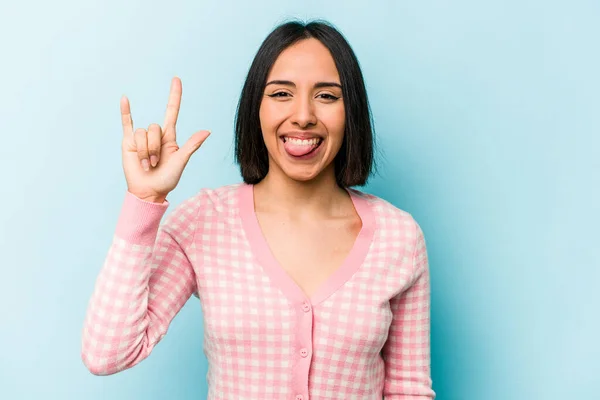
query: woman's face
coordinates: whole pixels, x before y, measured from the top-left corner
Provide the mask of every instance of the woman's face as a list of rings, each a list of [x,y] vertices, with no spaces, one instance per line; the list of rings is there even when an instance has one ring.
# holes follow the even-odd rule
[[[296,43],[285,50],[279,55],[268,76],[260,108],[260,120],[263,137],[269,156],[269,174],[278,170],[292,179],[299,181],[307,181],[319,176],[324,170],[335,174],[333,161],[342,144],[345,125],[345,112],[341,85],[337,69],[329,50],[318,40],[311,38]]]

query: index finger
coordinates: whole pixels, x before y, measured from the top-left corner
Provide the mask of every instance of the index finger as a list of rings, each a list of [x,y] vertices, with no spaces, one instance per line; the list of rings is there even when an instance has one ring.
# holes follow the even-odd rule
[[[164,132],[168,129],[174,129],[176,124],[180,107],[181,100],[182,94],[182,86],[181,81],[177,76],[172,79],[165,119],[164,126]]]

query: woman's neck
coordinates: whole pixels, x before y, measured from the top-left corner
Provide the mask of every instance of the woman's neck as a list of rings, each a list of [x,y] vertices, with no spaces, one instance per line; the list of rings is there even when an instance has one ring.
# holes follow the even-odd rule
[[[298,218],[329,217],[346,215],[351,201],[346,191],[338,186],[333,171],[324,171],[320,176],[312,180],[303,182],[291,179],[283,173],[270,173],[260,182],[254,186],[255,210],[259,212],[279,213],[294,216]]]

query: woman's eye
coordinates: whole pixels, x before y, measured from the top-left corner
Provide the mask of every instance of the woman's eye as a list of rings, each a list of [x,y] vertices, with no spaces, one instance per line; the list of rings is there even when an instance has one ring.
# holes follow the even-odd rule
[[[274,98],[281,98],[290,97],[291,95],[287,92],[275,92],[277,93],[270,94],[267,96]],[[324,93],[318,95],[318,97],[327,100],[334,101],[339,99],[339,97],[330,94]]]
[[[340,98],[335,96],[334,96],[330,94],[324,93],[319,95],[319,96],[323,96],[321,97],[327,100],[336,100]]]
[[[288,95],[288,93],[286,92],[278,92],[274,93],[268,96],[271,97],[287,97]]]

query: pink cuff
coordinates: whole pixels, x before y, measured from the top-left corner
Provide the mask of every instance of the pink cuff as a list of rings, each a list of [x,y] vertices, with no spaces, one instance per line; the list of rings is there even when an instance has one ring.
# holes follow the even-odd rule
[[[130,243],[145,245],[153,245],[156,239],[157,234],[160,222],[170,203],[166,199],[162,204],[145,201],[140,199],[128,191],[127,191],[117,224],[115,234]]]

